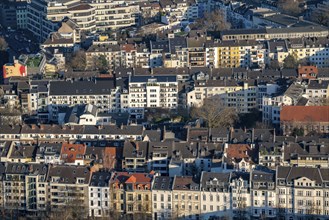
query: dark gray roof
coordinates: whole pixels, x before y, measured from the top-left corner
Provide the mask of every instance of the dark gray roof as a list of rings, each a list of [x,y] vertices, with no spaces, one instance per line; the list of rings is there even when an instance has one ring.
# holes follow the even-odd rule
[[[109,181],[111,177],[111,173],[107,171],[98,171],[93,173],[90,182],[90,186],[93,187],[108,187],[109,185]]]
[[[1,125],[0,128],[0,134],[19,134],[21,131],[21,126],[17,125],[13,126],[5,125]]]
[[[154,180],[153,187],[152,185],[152,190],[161,190],[170,191],[172,190],[173,182],[174,177],[173,179],[173,177],[165,176],[156,176]]]
[[[229,184],[230,178],[230,173],[222,173],[206,172],[202,172],[201,178],[200,183],[201,181],[201,190],[204,191],[228,191]]]
[[[309,84],[308,85],[307,89],[316,89],[320,90],[323,89],[327,89],[329,85],[329,81],[325,80],[321,81],[315,80],[311,80]]]
[[[176,53],[176,49],[181,48],[186,48],[187,46],[186,38],[184,37],[177,37],[173,38],[170,38],[169,41],[170,53],[174,54]]]
[[[38,164],[32,163],[34,164],[30,164],[24,163],[26,164],[20,163],[7,163],[6,172],[6,174],[24,174],[29,175],[27,174],[34,175],[46,175],[48,170],[48,169],[47,165],[43,164]]]
[[[156,80],[156,82],[177,82],[177,77],[174,75],[169,75],[165,76],[161,75],[162,76],[157,76],[151,75],[153,76],[133,76],[130,78],[130,82],[137,83],[149,82],[147,81],[150,80]]]
[[[10,153],[9,158],[17,158],[21,159],[32,158],[35,156],[36,148],[38,148],[34,145],[18,145],[14,144],[13,146],[12,144],[11,155]]]
[[[54,165],[49,168],[47,179],[48,177],[48,182],[52,182],[52,177],[60,177],[58,183],[67,184],[76,184],[77,182],[77,178],[84,178],[84,184],[89,184],[90,180],[91,173],[88,167],[78,166],[55,165]]]
[[[143,135],[148,137],[151,142],[157,142],[161,141],[161,130],[145,130]]]
[[[256,182],[275,182],[275,172],[271,171],[267,171],[267,172],[265,171],[253,170],[251,174],[251,181]]]
[[[148,143],[146,142],[138,142],[140,141],[135,142],[125,141],[123,149],[123,157],[126,158],[145,158],[147,157]]]
[[[36,154],[53,155],[57,154],[59,155],[61,151],[62,145],[62,143],[41,143],[37,149],[37,150]]]
[[[303,177],[305,177],[316,182],[316,184],[321,184],[324,182],[322,181],[327,181],[329,180],[328,176],[329,170],[328,168],[321,168],[301,167],[278,167],[277,170],[277,177],[280,179],[285,179],[286,182],[292,182],[296,179]],[[324,176],[321,175],[324,174]]]
[[[114,80],[103,80],[101,81],[95,81],[97,82],[91,81],[52,81],[50,82],[49,95],[53,96],[56,95],[90,95],[107,94],[111,94],[111,89],[115,88]]]
[[[7,157],[8,153],[9,153],[10,147],[12,143],[11,141],[4,141],[0,143],[0,157]]]
[[[221,35],[232,35],[249,34],[264,34],[266,33],[266,29],[264,28],[260,28],[262,29],[233,29],[221,31]]]
[[[166,53],[170,52],[169,49],[169,42],[167,41],[151,41],[151,50],[163,50],[161,51]]]

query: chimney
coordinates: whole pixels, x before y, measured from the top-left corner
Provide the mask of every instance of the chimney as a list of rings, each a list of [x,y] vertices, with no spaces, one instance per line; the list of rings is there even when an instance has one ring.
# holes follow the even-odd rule
[[[140,150],[139,149],[139,142],[136,142],[136,146],[135,144],[136,148],[136,151]]]

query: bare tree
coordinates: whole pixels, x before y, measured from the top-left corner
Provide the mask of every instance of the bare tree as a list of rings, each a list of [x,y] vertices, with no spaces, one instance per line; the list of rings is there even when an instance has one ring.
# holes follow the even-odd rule
[[[0,37],[0,51],[3,51],[7,49],[8,45],[4,37]]]
[[[234,125],[234,123],[238,120],[238,116],[236,110],[233,108],[228,107],[223,104],[219,96],[213,96],[215,97],[207,98],[205,99],[202,106],[193,108],[191,112],[192,117],[198,118],[202,118],[206,122],[208,127],[210,128],[223,127],[228,127]]]
[[[72,57],[69,63],[68,64],[73,70],[77,70],[82,71],[86,69],[86,55],[84,50],[80,50],[76,52],[75,52]]]
[[[270,69],[279,69],[281,67],[279,62],[277,61],[279,60],[271,60],[268,66]]]
[[[230,28],[231,24],[226,20],[225,11],[221,10],[213,10],[215,11],[205,14],[204,18],[197,19],[195,23],[193,24],[191,28],[193,29],[197,29],[204,28],[209,31],[219,31],[223,30],[228,29]]]
[[[299,7],[300,1],[298,0],[279,0],[278,3],[278,8],[284,12],[285,13],[291,15],[298,16],[302,11],[303,10]]]
[[[292,69],[297,68],[297,60],[295,56],[290,54],[290,55],[287,56],[284,60],[284,62],[283,67],[285,68]]]
[[[325,26],[329,26],[329,15],[324,12],[326,11],[314,10],[313,10],[310,17],[311,20]]]

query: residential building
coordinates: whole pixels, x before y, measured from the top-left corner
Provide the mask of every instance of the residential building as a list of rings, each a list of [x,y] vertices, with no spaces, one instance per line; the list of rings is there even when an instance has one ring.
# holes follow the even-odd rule
[[[93,173],[90,180],[88,196],[89,200],[89,205],[88,203],[89,211],[89,216],[94,217],[109,217],[110,213],[110,206],[111,198],[109,186],[109,182],[111,177],[111,173],[107,171],[99,171]]]
[[[153,178],[152,187],[152,219],[157,220],[169,219],[172,218],[172,212],[173,208],[172,203],[173,200],[172,196],[173,182],[174,177],[162,176],[157,176]]]
[[[251,178],[250,194],[251,196],[251,204],[252,208],[251,213],[252,216],[257,217],[272,218],[276,216],[277,209],[276,198],[275,173],[271,170],[252,170],[250,174]]]
[[[130,114],[135,115],[139,117],[143,116],[145,108],[157,108],[176,109],[178,106],[178,84],[177,77],[172,75],[165,76],[161,75],[153,76],[135,76],[137,75],[129,77],[129,110]]]
[[[151,189],[152,179],[154,178],[153,173],[138,173],[118,172],[114,172],[111,177],[110,182],[110,190],[111,200],[110,207],[114,213],[119,214],[124,214],[136,217],[139,216],[151,216],[152,212],[152,197]]]
[[[47,194],[47,201],[54,211],[65,211],[66,207],[74,204],[74,209],[83,209],[84,207],[88,207],[89,199],[85,199],[88,198],[89,185],[92,173],[88,167],[80,166],[54,165],[49,167],[47,175],[47,186],[46,190]],[[88,213],[81,213],[87,216]]]
[[[326,219],[329,214],[329,208],[328,203],[329,199],[328,184],[328,168],[289,167],[283,167],[279,166],[277,169],[276,188],[277,194],[277,198],[280,214],[284,218],[312,216],[321,219]]]
[[[226,217],[230,217],[230,179],[231,173],[218,173],[202,172],[200,181],[201,199],[201,219],[205,219],[221,217],[225,218]]]
[[[200,197],[200,185],[199,180],[191,176],[174,176],[172,196],[173,198],[172,205],[173,203],[173,212],[172,214],[173,218],[180,218],[199,219],[201,210],[200,203],[201,198]]]

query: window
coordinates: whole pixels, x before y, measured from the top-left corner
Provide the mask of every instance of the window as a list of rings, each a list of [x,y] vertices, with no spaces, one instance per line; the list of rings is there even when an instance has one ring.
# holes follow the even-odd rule
[[[132,194],[128,194],[128,201],[133,201],[133,195]]]
[[[158,195],[154,194],[153,199],[153,201],[157,201],[157,196]]]
[[[132,204],[128,204],[128,211],[131,212],[133,211],[133,205]]]

